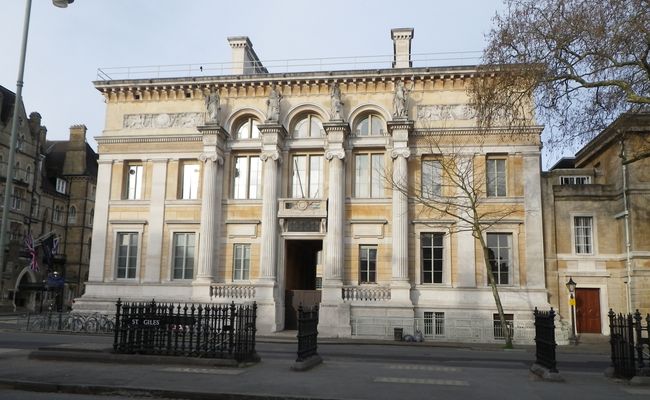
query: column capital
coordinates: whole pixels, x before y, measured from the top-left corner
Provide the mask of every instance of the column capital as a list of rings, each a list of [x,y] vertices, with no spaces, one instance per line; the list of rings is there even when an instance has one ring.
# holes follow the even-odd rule
[[[279,151],[275,150],[271,151],[264,151],[260,154],[260,158],[262,161],[266,161],[268,159],[281,162],[282,158]]]
[[[339,158],[337,159],[342,160],[345,158],[345,151],[342,149],[336,149],[334,150],[327,150],[325,153],[325,157],[327,160],[331,160],[335,158]]]
[[[198,158],[201,162],[205,162],[209,161],[213,162],[217,162],[220,164],[218,165],[223,165],[224,161],[223,157],[215,153],[201,153]]]
[[[411,153],[409,149],[407,148],[400,148],[396,149],[391,150],[391,158],[395,159],[399,157],[403,157],[407,159],[410,157]]]
[[[387,127],[390,134],[391,134],[396,130],[401,130],[412,131],[414,127],[414,122],[413,120],[405,119],[395,119],[387,122]]]

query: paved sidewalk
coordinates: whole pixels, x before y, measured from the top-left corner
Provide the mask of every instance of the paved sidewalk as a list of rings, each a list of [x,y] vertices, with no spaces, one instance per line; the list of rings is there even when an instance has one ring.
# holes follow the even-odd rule
[[[425,343],[414,346],[385,342],[383,347],[372,347],[373,351],[379,350],[385,357],[363,355],[371,349],[353,340],[330,340],[331,345],[323,344],[319,351],[325,361],[314,369],[303,372],[290,371],[294,356],[290,353],[269,351],[262,354],[262,362],[243,368],[216,366],[209,360],[184,360],[188,363],[180,366],[179,361],[137,355],[131,356],[144,364],[89,362],[90,356],[82,361],[66,361],[65,355],[50,361],[29,358],[29,350],[0,349],[0,398],[3,389],[95,394],[145,395],[181,399],[405,399],[553,399],[561,398],[618,399],[650,399],[650,388],[633,386],[605,378],[601,366],[606,365],[607,357],[597,346],[583,346],[579,353],[573,349],[559,348],[558,359],[567,361],[558,365],[566,383],[553,383],[540,381],[531,376],[528,369],[534,356],[531,348],[519,348],[513,351],[506,351],[487,345]],[[63,347],[81,354],[100,353],[105,345],[77,343]],[[407,353],[414,355],[410,361],[396,356]],[[597,363],[598,369],[584,369],[591,362]],[[291,338],[274,337],[259,340],[291,340]]]

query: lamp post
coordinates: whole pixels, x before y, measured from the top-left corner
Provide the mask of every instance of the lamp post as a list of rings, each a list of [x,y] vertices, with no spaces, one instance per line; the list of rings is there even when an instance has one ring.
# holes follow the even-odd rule
[[[569,303],[570,307],[571,319],[571,334],[569,338],[569,343],[572,345],[577,345],[578,343],[576,332],[575,307],[576,303],[575,296],[575,292],[577,284],[572,280],[571,276],[569,280],[566,284],[567,289],[569,290],[570,296]]]
[[[4,292],[5,253],[10,201],[13,183],[14,167],[19,116],[22,103],[22,93],[26,54],[31,8],[32,0],[26,0],[25,14],[23,28],[23,32],[21,50],[14,106],[13,112],[8,161],[6,172],[6,179],[5,183],[2,216],[0,224],[0,300],[3,300]],[[60,8],[65,8],[75,0],[52,0],[53,4]]]

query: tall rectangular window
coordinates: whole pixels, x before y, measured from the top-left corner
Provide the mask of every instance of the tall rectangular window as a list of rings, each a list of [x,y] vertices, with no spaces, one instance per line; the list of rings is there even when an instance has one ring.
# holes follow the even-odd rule
[[[249,280],[250,268],[251,248],[250,244],[235,244],[234,247],[233,274],[233,280]]]
[[[443,283],[443,243],[444,233],[421,233],[420,237],[421,251],[421,283]]]
[[[182,172],[182,188],[181,199],[198,199],[199,175],[200,175],[199,164],[193,163],[183,163]]]
[[[383,197],[384,193],[383,177],[384,169],[384,154],[357,154],[355,157],[355,197],[360,198],[378,198]]]
[[[506,159],[500,158],[487,158],[487,170],[486,174],[487,182],[487,197],[503,197],[507,196],[506,183]]]
[[[292,198],[317,198],[322,196],[323,174],[323,156],[319,155],[294,155],[292,161],[293,176],[292,179]]]
[[[359,263],[360,261],[359,274],[360,278],[359,279],[360,283],[376,283],[376,274],[377,252],[377,246],[361,245],[360,248]]]
[[[11,208],[15,210],[22,210],[23,206],[23,203],[25,199],[25,190],[21,188],[14,186],[12,189],[13,193],[12,197]]]
[[[174,262],[173,267],[173,279],[192,279],[193,275],[195,258],[195,233],[174,233],[173,238],[173,258]]]
[[[445,319],[444,312],[424,312],[424,335],[445,336]]]
[[[140,164],[134,164],[128,163],[126,170],[126,178],[125,195],[126,199],[133,200],[137,200],[142,199],[143,169],[143,166]]]
[[[593,222],[593,218],[590,216],[584,216],[580,217],[574,217],[574,231],[575,253],[578,254],[593,254],[592,226]]]
[[[235,160],[234,180],[233,197],[236,199],[257,199],[261,198],[261,184],[262,176],[261,159],[257,156],[238,156]]]
[[[438,160],[422,160],[421,185],[421,195],[425,198],[432,198],[436,196],[440,196],[442,192],[442,171],[441,162]]]
[[[491,270],[497,284],[506,285],[510,283],[510,274],[512,270],[512,235],[508,233],[487,233],[487,243]]]
[[[132,279],[136,277],[136,273],[138,252],[138,233],[132,232],[123,232],[117,234],[117,278],[125,278]]]

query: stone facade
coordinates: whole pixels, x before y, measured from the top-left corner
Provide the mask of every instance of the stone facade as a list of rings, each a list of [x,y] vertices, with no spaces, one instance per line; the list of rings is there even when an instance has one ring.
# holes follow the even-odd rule
[[[32,310],[40,309],[42,284],[55,270],[66,281],[62,304],[70,306],[73,298],[83,293],[83,283],[87,278],[96,173],[96,154],[86,143],[86,126],[71,126],[69,141],[47,141],[47,128],[41,124],[41,117],[36,111],[27,116],[21,104],[17,148],[13,184],[13,195],[9,217],[8,255],[5,265],[1,298],[3,302]],[[6,183],[7,162],[10,145],[12,115],[16,95],[0,86],[0,167],[0,179]],[[53,236],[60,240],[53,267],[49,270],[44,263],[41,242],[48,236]],[[29,266],[31,258],[26,251],[24,239],[28,234],[35,240],[39,271],[32,270]],[[4,192],[4,184],[0,189]]]
[[[319,331],[328,336],[393,335],[393,327],[403,326],[412,331],[415,321],[428,337],[494,341],[493,315],[496,311],[478,243],[468,231],[456,232],[459,221],[428,211],[388,183],[392,179],[420,189],[423,169],[458,143],[467,144],[458,150],[482,172],[498,158],[502,192],[485,200],[485,209],[512,208],[510,217],[496,221],[489,232],[503,236],[502,256],[508,266],[500,290],[506,313],[514,317],[516,341],[532,341],[532,308],[548,306],[544,278],[540,180],[540,128],[532,123],[526,131],[514,132],[503,129],[479,130],[467,107],[466,87],[477,75],[476,67],[412,68],[409,54],[412,32],[392,32],[396,50],[394,68],[277,74],[266,72],[252,52],[237,48],[233,62],[258,66],[239,75],[184,78],[96,81],[95,86],[106,98],[106,126],[98,141],[100,156],[90,275],[85,295],[75,303],[76,309],[110,311],[118,297],[138,300],[183,301],[258,301],[258,331],[273,332],[292,327],[290,303],[299,297],[307,302],[315,292],[321,307]],[[205,96],[218,90],[218,116],[196,122],[196,115],[207,115]],[[427,138],[441,138],[443,154],[433,154]],[[238,38],[238,46],[251,46],[248,38]],[[396,95],[402,84],[404,100]]]
[[[577,333],[609,333],[607,314],[610,308],[617,312],[632,312],[638,308],[642,313],[650,313],[650,226],[647,221],[650,208],[650,160],[647,156],[649,150],[650,113],[623,115],[576,154],[575,158],[561,160],[557,165],[543,175],[543,192],[546,265],[546,279],[550,302],[565,320],[570,320],[569,293],[564,284],[571,278],[577,283]],[[585,302],[580,299],[581,292]]]

